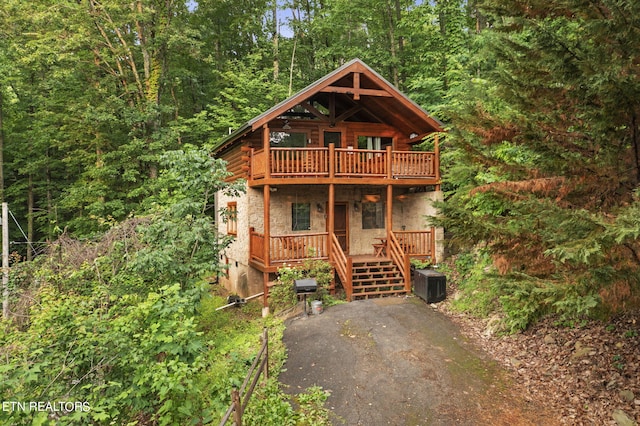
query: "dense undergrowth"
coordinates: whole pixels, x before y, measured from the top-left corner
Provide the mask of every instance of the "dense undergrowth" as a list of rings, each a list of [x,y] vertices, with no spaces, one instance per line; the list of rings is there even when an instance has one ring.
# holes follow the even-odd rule
[[[0,393],[5,401],[13,403],[10,409],[0,411],[0,424],[24,425],[39,424],[97,424],[148,425],[177,424],[184,425],[217,424],[231,403],[231,389],[241,385],[260,347],[259,338],[264,327],[268,329],[271,378],[260,386],[250,401],[243,422],[248,425],[284,424],[326,424],[326,411],[321,407],[327,395],[320,389],[312,389],[296,397],[296,410],[281,389],[276,377],[287,357],[282,343],[283,321],[273,316],[262,318],[260,302],[250,302],[243,306],[215,310],[226,303],[222,290],[203,281],[187,290],[179,284],[167,285],[145,293],[124,293],[122,288],[109,288],[108,282],[101,283],[97,276],[103,276],[97,267],[77,269],[69,263],[54,274],[49,263],[39,261],[17,268],[14,283],[13,311],[21,310],[21,317],[2,322],[0,330]],[[112,264],[97,256],[92,265]],[[37,409],[30,406],[32,402],[46,404]]]
[[[441,268],[447,275],[450,283],[456,288],[455,298],[452,302],[452,309],[465,312],[480,318],[492,318],[492,325],[497,332],[512,333],[524,330],[544,318],[552,318],[558,326],[578,326],[590,319],[606,317],[613,312],[603,302],[596,289],[587,285],[569,284],[561,280],[539,279],[523,274],[513,273],[504,274],[500,272],[493,258],[486,250],[480,249],[461,253],[449,259]]]

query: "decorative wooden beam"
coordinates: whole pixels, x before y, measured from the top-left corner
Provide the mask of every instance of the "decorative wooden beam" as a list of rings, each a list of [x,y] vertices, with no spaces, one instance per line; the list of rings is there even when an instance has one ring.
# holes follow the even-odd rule
[[[355,100],[359,100],[360,98],[360,91],[359,93],[360,87],[360,73],[358,72],[354,72],[353,75],[354,80],[353,85],[353,86],[355,90],[353,99]]]
[[[339,116],[334,119],[334,123],[343,121],[364,109],[361,105],[356,105],[343,113]]]
[[[385,90],[375,89],[363,89],[361,88],[357,89],[352,87],[332,86],[327,86],[321,90],[321,92],[334,93],[350,94],[354,95],[354,99],[358,100],[360,96],[393,97],[393,95]]]
[[[328,117],[309,103],[309,102],[304,101],[299,105],[310,112],[315,116],[321,120],[324,121],[329,121],[329,117]]]

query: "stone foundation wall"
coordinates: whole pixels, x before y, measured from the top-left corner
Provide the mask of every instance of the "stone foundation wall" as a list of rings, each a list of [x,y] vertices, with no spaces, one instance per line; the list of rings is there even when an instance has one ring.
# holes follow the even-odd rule
[[[228,202],[236,202],[238,214],[237,221],[237,234],[234,241],[221,257],[220,261],[228,266],[228,276],[221,279],[222,284],[232,292],[247,297],[262,291],[262,274],[248,266],[249,228],[253,227],[257,232],[264,233],[263,214],[264,205],[262,189],[248,188],[246,194],[233,198],[218,193],[217,200],[218,208],[226,207]],[[300,187],[279,187],[271,192],[271,235],[277,235],[316,232],[326,232],[328,188],[323,185]],[[385,189],[367,190],[356,187],[336,187],[335,202],[346,204],[349,230],[349,251],[351,255],[373,254],[372,245],[377,237],[384,237],[386,233],[385,229],[362,229],[362,206],[364,194],[378,194],[383,203],[386,199]],[[432,204],[434,200],[442,200],[443,196],[442,191],[409,193],[397,188],[394,192],[393,219],[393,230],[417,230],[429,228],[427,217],[437,213]],[[292,231],[292,203],[310,203],[310,230]],[[436,228],[436,259],[442,261],[444,253],[444,231],[440,228]],[[226,225],[219,214],[218,219],[220,234],[226,234]]]

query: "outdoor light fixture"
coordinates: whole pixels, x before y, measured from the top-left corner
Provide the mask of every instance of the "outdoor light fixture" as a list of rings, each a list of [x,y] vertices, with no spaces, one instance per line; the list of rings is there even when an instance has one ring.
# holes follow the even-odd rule
[[[359,207],[358,203],[354,201],[354,205],[353,207],[355,212],[358,212],[359,211]]]
[[[282,127],[283,130],[290,130],[291,128],[290,124],[289,126],[289,121],[287,120],[286,119]]]
[[[323,211],[322,205],[319,203],[317,203],[317,209],[318,213],[322,213]]]

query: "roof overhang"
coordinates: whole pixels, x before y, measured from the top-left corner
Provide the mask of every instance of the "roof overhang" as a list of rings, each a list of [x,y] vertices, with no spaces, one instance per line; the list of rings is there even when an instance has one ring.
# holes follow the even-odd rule
[[[413,135],[410,142],[418,142],[427,134],[444,131],[443,123],[431,116],[417,104],[398,90],[389,82],[359,59],[352,60],[259,115],[248,121],[219,142],[214,148],[214,153],[222,151],[250,132],[255,131],[299,106],[318,118],[323,119],[324,113],[313,105],[327,105],[332,97],[333,105],[338,105],[339,110],[324,117],[328,122],[339,120],[369,121],[385,123]]]

